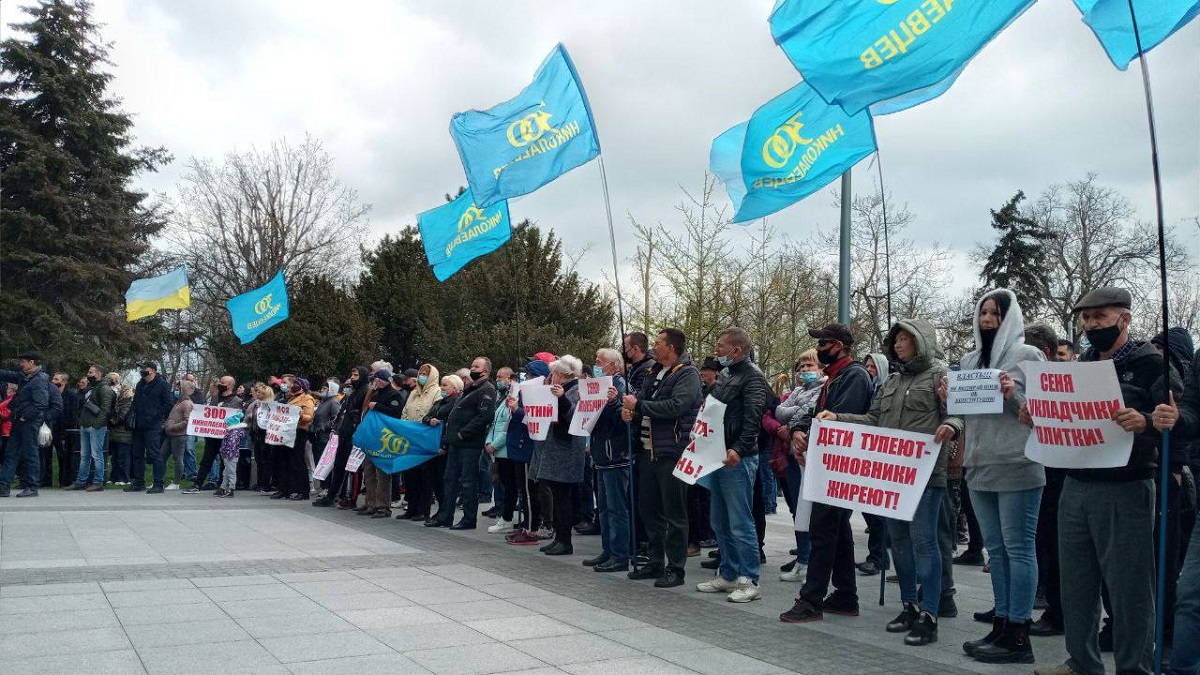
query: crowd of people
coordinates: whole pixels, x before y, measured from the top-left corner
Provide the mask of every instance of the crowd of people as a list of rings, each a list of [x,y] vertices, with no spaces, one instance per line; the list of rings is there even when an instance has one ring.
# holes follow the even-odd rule
[[[1001,288],[981,295],[974,318],[974,348],[956,365],[947,364],[932,323],[921,318],[901,319],[887,331],[882,352],[857,357],[852,329],[837,322],[808,331],[817,346],[798,356],[792,372],[770,382],[756,363],[747,331],[730,326],[696,359],[679,329],[624,335],[622,349],[598,348],[589,368],[576,356],[539,352],[516,370],[481,356],[451,375],[429,364],[401,371],[382,361],[313,380],[289,373],[242,385],[225,375],[204,389],[190,373],[169,384],[150,360],[139,364],[140,378],[132,388],[95,365],[80,380],[45,372],[37,353],[21,354],[18,371],[0,371],[9,388],[0,408],[3,436],[0,493],[5,498],[19,469],[23,498],[53,484],[55,459],[61,488],[96,492],[110,484],[129,492],[210,492],[225,499],[245,490],[371,517],[419,521],[426,527],[474,531],[480,517],[495,519],[486,531],[549,556],[574,556],[573,538],[598,534],[602,552],[581,562],[596,573],[619,573],[662,589],[684,585],[689,557],[708,573],[693,588],[741,603],[759,599],[766,524],[781,492],[793,515],[806,505],[801,496],[810,428],[815,419],[854,423],[931,434],[942,446],[911,521],[868,517],[868,555],[857,563],[850,510],[815,502],[779,579],[800,585],[781,622],[798,623],[859,614],[858,577],[885,574],[894,566],[901,612],[881,629],[916,647],[937,641],[939,620],[956,617],[954,566],[981,565],[990,573],[994,607],[974,615],[991,630],[962,646],[966,655],[983,663],[1033,663],[1033,637],[1065,635],[1068,661],[1035,668],[1039,675],[1103,674],[1101,652],[1110,650],[1120,673],[1149,673],[1153,657],[1156,602],[1164,609],[1173,673],[1200,673],[1200,537],[1191,537],[1196,514],[1195,472],[1200,468],[1200,362],[1187,331],[1175,329],[1145,343],[1129,335],[1134,306],[1127,290],[1109,287],[1091,290],[1074,306],[1089,346],[1082,352],[1044,325],[1026,326],[1017,295]],[[1127,466],[1110,469],[1055,469],[1029,460],[1024,449],[1033,423],[1025,405],[1025,361],[1112,361],[1124,401],[1111,419],[1135,437]],[[360,469],[348,471],[353,432],[368,410],[442,429],[439,455],[414,468],[392,476],[368,456]],[[705,399],[724,403],[725,460],[704,485],[689,485],[673,475]],[[947,408],[949,370],[999,369],[1003,411],[994,414],[950,415]],[[540,377],[558,400],[558,414],[544,440],[531,439],[517,383]],[[589,437],[568,433],[582,380],[611,376],[606,403]],[[301,410],[294,443],[272,446],[260,417],[269,402],[285,402]],[[230,408],[225,438],[189,438],[187,419],[197,404]],[[1157,469],[1168,464],[1166,554],[1158,556]],[[324,480],[313,481],[313,466],[327,446],[337,448],[332,470]],[[1161,565],[1169,583],[1158,596],[1154,576]],[[1162,435],[1171,430],[1169,454],[1161,458]]]

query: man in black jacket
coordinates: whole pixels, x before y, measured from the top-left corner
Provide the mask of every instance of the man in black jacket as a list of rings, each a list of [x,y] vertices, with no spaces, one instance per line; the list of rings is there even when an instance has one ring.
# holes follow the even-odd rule
[[[392,514],[391,509],[391,475],[376,464],[374,458],[368,456],[363,463],[363,486],[366,496],[366,508],[362,513],[370,513],[372,518],[390,518]],[[403,378],[394,377],[390,371],[381,369],[372,374],[371,385],[375,392],[367,406],[369,410],[394,418],[400,418],[407,392],[402,392],[399,385]]]
[[[82,400],[68,373],[58,372],[51,379],[51,385],[56,387],[62,399],[62,412],[53,425],[53,445],[42,450],[42,487],[50,487],[53,482],[51,455],[51,447],[58,460],[58,479],[59,487],[66,488],[72,485],[77,468],[77,459],[79,452],[79,415]]]
[[[723,466],[710,477],[711,497],[711,522],[721,555],[717,577],[697,585],[697,591],[709,593],[727,592],[729,602],[749,602],[758,598],[759,549],[752,504],[759,463],[758,439],[770,389],[764,375],[748,357],[751,347],[750,338],[744,329],[732,327],[720,332],[715,350],[719,364],[724,368],[711,394],[713,398],[726,405],[723,417],[726,457]]]
[[[810,520],[811,554],[805,582],[791,610],[780,615],[780,620],[789,624],[822,620],[824,611],[849,616],[859,615],[850,510],[813,502]],[[863,414],[869,410],[874,392],[873,380],[865,367],[852,356],[853,335],[847,326],[833,322],[821,329],[809,331],[810,336],[817,340],[818,360],[824,366],[827,379],[814,410],[838,413]],[[793,454],[803,466],[808,434],[812,419],[812,415],[797,415],[791,422]],[[831,580],[835,588],[834,593],[825,598]]]
[[[163,471],[159,471],[157,465],[163,438],[163,425],[174,404],[170,386],[163,377],[158,375],[157,364],[151,360],[138,364],[142,378],[136,385],[129,418],[133,420],[131,461],[131,480],[124,492],[137,492],[145,490],[150,495],[164,492],[163,479],[165,475],[165,457],[163,461]],[[147,458],[156,463],[154,474],[154,483],[150,489],[146,489],[144,478]]]
[[[40,357],[37,353],[27,352],[18,356],[19,371],[0,371],[0,382],[18,384],[18,390],[10,404],[12,428],[3,463],[0,467],[0,497],[9,497],[10,486],[20,460],[23,464],[22,491],[17,497],[38,497],[40,466],[38,435],[41,425],[48,420],[50,404],[50,388],[49,379],[42,367]]]
[[[629,394],[624,397],[622,417],[634,426],[637,473],[639,478],[638,501],[648,540],[649,564],[628,574],[630,579],[656,579],[655,587],[664,588],[682,585],[687,553],[687,485],[673,476],[674,467],[690,439],[690,433],[702,401],[699,373],[686,352],[686,335],[678,329],[668,327],[659,333],[654,344],[654,364],[647,374],[639,395]]]
[[[471,381],[449,414],[444,435],[448,448],[443,494],[438,511],[425,525],[433,527],[448,527],[453,530],[475,530],[478,511],[478,465],[495,410],[497,391],[490,379],[492,364],[488,357],[477,357],[471,364],[470,373]],[[452,525],[454,513],[459,497],[463,505],[463,519]]]

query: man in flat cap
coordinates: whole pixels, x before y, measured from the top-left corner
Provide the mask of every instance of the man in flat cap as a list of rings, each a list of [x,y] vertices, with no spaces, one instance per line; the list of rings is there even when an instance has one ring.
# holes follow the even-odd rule
[[[1127,289],[1103,286],[1086,294],[1075,305],[1090,345],[1080,361],[1113,360],[1125,407],[1113,412],[1112,420],[1134,435],[1133,449],[1125,467],[1101,469],[1068,469],[1059,504],[1059,543],[1061,568],[1069,572],[1060,580],[1068,661],[1062,664],[1034,669],[1037,675],[1101,675],[1106,671],[1100,656],[1099,637],[1101,586],[1106,586],[1112,606],[1115,666],[1117,672],[1150,674],[1155,623],[1155,567],[1154,548],[1155,478],[1162,430],[1172,428],[1178,416],[1173,397],[1182,394],[1181,380],[1173,368],[1169,383],[1164,380],[1163,357],[1152,344],[1129,339],[1132,301]],[[1021,419],[1030,423],[1025,409]]]
[[[3,464],[0,468],[0,497],[9,497],[10,485],[18,465],[18,460],[24,460],[25,474],[22,478],[22,491],[17,497],[37,497],[41,470],[38,446],[38,433],[41,426],[48,418],[50,407],[49,378],[41,365],[41,357],[35,352],[26,352],[17,356],[20,371],[0,371],[0,382],[14,383],[18,385],[17,393],[10,404],[12,431]]]

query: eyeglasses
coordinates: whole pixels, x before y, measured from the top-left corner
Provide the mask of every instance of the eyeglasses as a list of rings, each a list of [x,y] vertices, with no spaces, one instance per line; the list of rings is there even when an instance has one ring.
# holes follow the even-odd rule
[[[822,348],[822,349],[838,342],[837,340],[830,340],[824,339],[822,340],[818,340],[817,344],[818,348]]]

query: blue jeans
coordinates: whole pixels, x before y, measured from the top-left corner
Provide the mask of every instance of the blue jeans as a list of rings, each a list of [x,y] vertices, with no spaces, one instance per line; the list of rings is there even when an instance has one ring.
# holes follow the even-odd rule
[[[92,475],[92,482],[97,485],[102,485],[105,479],[104,452],[107,435],[107,427],[99,428],[81,428],[81,458],[76,483],[82,484],[88,482],[89,474],[94,464],[95,469]]]
[[[1172,656],[1171,671],[1172,675],[1200,675],[1200,640],[1195,639],[1200,633],[1200,528],[1192,536],[1178,582],[1176,601],[1176,613],[1174,629],[1174,651]]]
[[[759,549],[753,514],[753,494],[759,463],[758,455],[742,459],[735,467],[724,467],[713,473],[709,483],[711,491],[711,523],[721,554],[721,561],[718,570],[720,576],[729,582],[743,576],[757,582],[759,578]]]
[[[763,512],[768,515],[776,514],[777,510],[777,504],[779,489],[777,480],[773,470],[770,466],[769,462],[763,461],[759,463],[758,474],[758,478],[762,483],[761,497],[762,499]]]
[[[0,467],[0,490],[7,491],[13,479],[19,460],[23,462],[26,472],[21,481],[21,487],[37,490],[40,484],[41,466],[37,436],[41,423],[23,422],[13,422],[11,435],[7,444],[3,463]]]
[[[183,462],[184,466],[184,473],[183,480],[195,481],[198,468],[195,451],[195,446],[199,437],[191,436],[187,436],[187,441],[185,446]]]
[[[629,470],[625,467],[607,469],[597,469],[596,474],[598,485],[600,523],[602,538],[602,551],[613,563],[622,564],[627,563],[630,558],[629,478]]]
[[[920,608],[936,618],[941,594],[942,557],[938,542],[938,532],[941,502],[946,488],[927,487],[922,494],[911,522],[890,519],[886,519],[887,527],[891,538],[892,554],[900,586],[902,602],[906,605],[917,605],[917,582],[922,586]]]
[[[110,478],[111,482],[129,482],[129,468],[131,449],[131,444],[127,442],[117,442],[115,441],[111,443],[111,474]]]
[[[1042,487],[1025,490],[1001,492],[970,490],[971,500],[989,556],[990,573],[995,603],[995,616],[1014,622],[1025,622],[1031,618],[1038,580],[1038,568],[1036,556],[1036,532]]]

